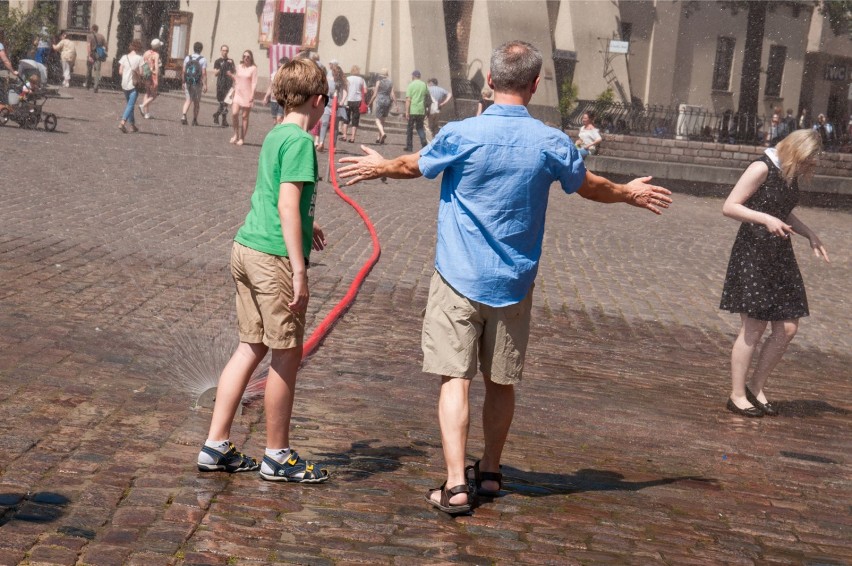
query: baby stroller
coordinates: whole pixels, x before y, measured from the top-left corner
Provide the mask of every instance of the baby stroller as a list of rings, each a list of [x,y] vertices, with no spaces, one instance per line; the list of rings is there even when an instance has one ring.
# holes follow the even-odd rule
[[[7,93],[7,104],[0,106],[0,126],[4,126],[11,120],[17,123],[21,128],[34,129],[43,121],[45,130],[51,132],[55,130],[58,120],[55,114],[44,112],[42,108],[48,97],[46,93],[47,70],[45,66],[33,60],[24,59],[20,61],[17,80],[10,88]]]

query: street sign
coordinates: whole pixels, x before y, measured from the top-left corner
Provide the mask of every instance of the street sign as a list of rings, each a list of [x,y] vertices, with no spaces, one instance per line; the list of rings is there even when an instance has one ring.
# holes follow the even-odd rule
[[[610,40],[609,47],[609,52],[616,54],[627,54],[629,50],[629,42],[626,41]]]

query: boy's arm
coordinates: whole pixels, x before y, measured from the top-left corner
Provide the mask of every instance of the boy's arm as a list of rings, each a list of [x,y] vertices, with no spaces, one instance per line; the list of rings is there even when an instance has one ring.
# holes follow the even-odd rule
[[[302,182],[291,183],[285,182],[280,184],[278,204],[278,209],[284,242],[289,256],[289,260],[293,275],[293,299],[288,305],[293,312],[302,312],[306,310],[309,298],[309,294],[304,255],[302,245],[302,232],[300,208],[301,193],[303,186]]]
[[[339,169],[338,173],[342,178],[350,179],[345,186],[354,184],[360,181],[384,177],[400,179],[412,179],[422,176],[419,166],[420,153],[414,153],[403,155],[393,159],[386,159],[377,152],[366,146],[361,145],[361,149],[366,153],[362,156],[351,156],[340,159],[340,163],[353,163]]]

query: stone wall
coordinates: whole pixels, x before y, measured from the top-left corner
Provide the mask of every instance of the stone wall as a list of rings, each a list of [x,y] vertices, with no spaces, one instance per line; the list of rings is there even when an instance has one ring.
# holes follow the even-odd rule
[[[728,185],[735,183],[747,165],[761,155],[765,148],[760,146],[740,145],[643,137],[618,134],[604,134],[598,155],[589,158],[588,163],[593,170],[613,174],[647,174],[666,179]],[[821,155],[813,182],[805,190],[842,194],[852,194],[852,153],[825,152]],[[577,130],[567,130],[568,135],[576,139]]]

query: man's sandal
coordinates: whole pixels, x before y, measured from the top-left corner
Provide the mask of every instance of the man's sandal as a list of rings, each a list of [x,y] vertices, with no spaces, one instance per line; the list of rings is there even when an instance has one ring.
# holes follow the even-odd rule
[[[431,489],[426,493],[425,498],[431,505],[444,512],[451,515],[461,514],[470,512],[472,508],[471,500],[472,496],[466,484],[456,486],[450,489],[446,489],[446,480],[440,487]],[[463,504],[452,504],[448,501],[454,496],[463,493],[467,494],[468,498],[467,502]],[[441,493],[440,502],[437,502],[431,498],[431,495],[438,491]]]
[[[316,468],[315,464],[307,461],[298,456],[296,452],[291,450],[289,458],[281,464],[268,456],[264,456],[263,463],[272,470],[272,474],[265,473],[261,467],[260,476],[264,479],[270,481],[277,481],[316,484],[326,482],[330,477],[329,472],[325,469],[320,469]]]
[[[465,469],[467,480],[474,480],[477,494],[486,497],[498,497],[503,487],[502,478],[502,473],[490,472],[481,472],[479,468],[480,462],[478,459],[473,466],[467,466]],[[498,490],[487,490],[482,488],[482,481],[492,481],[498,484]],[[473,474],[470,473],[472,470]]]

